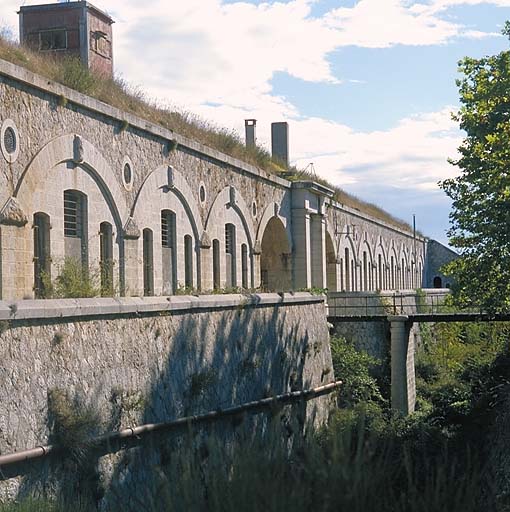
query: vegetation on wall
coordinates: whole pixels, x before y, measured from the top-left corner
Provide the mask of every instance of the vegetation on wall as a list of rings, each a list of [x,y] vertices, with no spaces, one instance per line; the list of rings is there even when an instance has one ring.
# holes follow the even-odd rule
[[[292,167],[286,170],[272,160],[271,154],[264,148],[257,146],[247,147],[236,131],[221,127],[181,108],[160,105],[149,98],[141,89],[133,87],[121,78],[107,78],[93,74],[81,65],[79,60],[72,58],[55,58],[50,55],[44,55],[34,52],[15,43],[8,32],[0,29],[0,59],[6,60],[82,93],[93,97],[126,112],[133,114],[219,151],[269,172],[289,180],[313,180],[323,184],[332,189],[338,202],[372,216],[406,231],[412,231],[408,223],[394,217],[376,205],[362,200],[352,195],[309,172]],[[67,106],[68,99],[61,95],[56,101],[59,106]],[[169,152],[176,148],[176,141],[170,141]],[[127,129],[129,125],[124,119],[120,131]]]

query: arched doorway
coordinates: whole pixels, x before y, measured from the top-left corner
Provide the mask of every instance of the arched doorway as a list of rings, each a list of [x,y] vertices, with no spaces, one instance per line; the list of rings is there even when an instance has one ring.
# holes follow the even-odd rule
[[[278,217],[272,217],[266,227],[262,238],[261,247],[262,248],[260,265],[261,271],[261,286],[265,289],[275,291],[289,290],[291,287],[291,253],[286,231],[284,225]]]
[[[337,276],[337,264],[335,251],[333,243],[330,234],[326,231],[326,261],[327,283],[327,287],[329,291],[338,291]]]
[[[433,287],[436,288],[441,288],[443,287],[442,282],[442,280],[440,276],[435,276],[433,280]]]

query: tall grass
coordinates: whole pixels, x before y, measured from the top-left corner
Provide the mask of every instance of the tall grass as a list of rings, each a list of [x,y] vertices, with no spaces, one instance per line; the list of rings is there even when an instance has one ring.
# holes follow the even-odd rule
[[[270,173],[290,180],[303,179],[313,179],[333,189],[336,201],[402,229],[410,231],[412,227],[407,223],[398,219],[374,204],[362,200],[335,186],[323,179],[294,167],[285,170],[278,162],[274,162],[269,152],[260,146],[247,147],[239,135],[235,130],[225,128],[204,119],[193,113],[181,108],[161,105],[150,99],[140,88],[134,87],[121,78],[110,78],[93,74],[81,66],[79,60],[72,58],[57,58],[31,51],[13,42],[5,30],[0,30],[0,58],[23,67],[84,94],[91,96],[123,111],[131,113],[231,156],[260,168]]]

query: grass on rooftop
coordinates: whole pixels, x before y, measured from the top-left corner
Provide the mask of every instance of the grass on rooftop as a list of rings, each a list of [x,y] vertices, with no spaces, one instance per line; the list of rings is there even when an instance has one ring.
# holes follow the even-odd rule
[[[134,87],[121,78],[106,78],[92,73],[81,65],[77,59],[69,58],[63,59],[34,52],[13,42],[8,31],[0,29],[0,59],[13,63],[84,94],[95,98],[121,110],[133,114],[207,146],[278,176],[291,180],[314,180],[334,190],[335,194],[334,199],[342,204],[360,211],[401,229],[411,232],[411,225],[395,217],[376,205],[362,200],[335,186],[323,179],[294,167],[284,169],[272,160],[270,153],[260,146],[247,147],[236,131],[219,126],[183,109],[162,106],[152,100],[139,88]]]

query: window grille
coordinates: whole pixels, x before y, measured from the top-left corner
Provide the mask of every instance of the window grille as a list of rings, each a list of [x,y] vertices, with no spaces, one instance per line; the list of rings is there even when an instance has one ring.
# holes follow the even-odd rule
[[[233,254],[233,225],[229,224],[225,224],[225,250],[227,254]]]
[[[83,213],[83,205],[81,196],[76,191],[64,191],[64,236],[69,237],[82,238],[82,229],[83,221],[82,217]]]
[[[162,246],[168,248],[174,248],[175,219],[175,213],[168,211],[161,211],[161,226]]]

